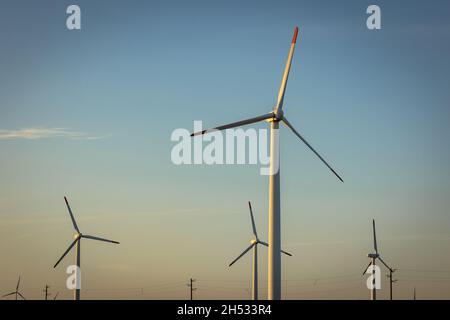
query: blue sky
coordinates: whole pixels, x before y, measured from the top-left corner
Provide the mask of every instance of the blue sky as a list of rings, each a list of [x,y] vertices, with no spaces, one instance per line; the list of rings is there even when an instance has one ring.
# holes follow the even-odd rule
[[[14,286],[16,274],[22,273],[30,297],[38,298],[46,281],[63,288],[65,270],[50,268],[69,243],[72,233],[62,196],[67,195],[80,222],[89,232],[121,240],[120,248],[94,243],[84,245],[85,281],[93,288],[117,288],[115,297],[140,298],[124,288],[158,285],[161,280],[174,290],[147,292],[144,298],[183,298],[186,290],[180,283],[191,277],[213,281],[198,292],[200,297],[245,298],[245,289],[219,289],[238,281],[240,287],[249,286],[250,258],[228,270],[227,263],[244,248],[251,235],[246,202],[252,200],[260,233],[267,234],[267,177],[259,176],[257,166],[174,166],[170,160],[171,134],[175,128],[191,129],[194,120],[202,120],[207,127],[269,112],[274,105],[294,26],[299,25],[300,31],[285,100],[285,111],[290,121],[342,175],[346,183],[340,184],[288,130],[281,130],[283,243],[295,256],[283,261],[283,278],[297,280],[359,274],[367,263],[365,255],[371,248],[370,221],[376,217],[384,258],[399,268],[398,296],[408,298],[414,285],[428,298],[450,297],[448,278],[432,285],[422,279],[431,275],[406,270],[450,270],[450,245],[449,190],[450,186],[449,107],[450,5],[445,1],[342,1],[245,1],[183,1],[159,2],[137,1],[76,1],[82,12],[82,30],[69,32],[65,26],[67,1],[3,1],[0,12],[0,177],[0,250],[11,264],[0,266],[0,289]],[[346,283],[324,283],[323,290],[308,286],[285,288],[285,298],[367,298],[368,292],[359,276]],[[382,8],[382,30],[371,31],[366,28],[366,7],[374,2]],[[47,129],[46,136],[30,139],[10,136],[18,131],[32,128]],[[261,285],[265,287],[265,253],[261,257]],[[96,299],[95,291],[84,296]],[[62,288],[61,297],[71,297]]]

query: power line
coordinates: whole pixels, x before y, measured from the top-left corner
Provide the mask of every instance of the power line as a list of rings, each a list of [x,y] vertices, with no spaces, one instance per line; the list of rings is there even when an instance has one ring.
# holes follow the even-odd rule
[[[355,277],[359,277],[362,276],[358,273],[359,274],[354,273],[356,274],[349,274],[333,276],[321,277],[317,277],[298,279],[284,279],[280,281],[285,282],[293,282],[312,281],[321,281],[330,279],[347,278]],[[251,281],[245,280],[229,280],[209,279],[198,279],[199,281],[206,282],[233,282],[248,283]]]
[[[44,297],[46,297],[43,299],[48,300],[48,298],[50,295],[50,293],[48,291],[49,287],[46,283],[45,288],[43,291],[45,295]]]
[[[400,277],[399,280],[404,281],[411,280],[415,280],[422,281],[420,280],[427,281],[433,281],[433,280],[438,282],[445,281],[449,281],[450,279],[450,277],[446,278],[447,277]]]
[[[186,285],[189,287],[190,287],[190,300],[193,300],[193,291],[197,290],[198,289],[193,287],[193,283],[194,281],[195,283],[196,279],[190,278],[190,283]]]
[[[386,276],[389,278],[390,294],[390,300],[393,300],[393,283],[397,282],[398,281],[393,279],[393,274],[396,270],[397,269],[393,269],[389,268],[389,275]]]
[[[398,270],[410,272],[427,273],[450,273],[450,270],[427,270],[409,269],[405,269],[401,268],[403,269],[396,269]]]
[[[351,290],[360,289],[361,287],[359,286],[357,287],[350,287],[335,289],[326,290],[310,291],[296,293],[296,295],[301,295],[323,293],[334,292],[338,292]]]

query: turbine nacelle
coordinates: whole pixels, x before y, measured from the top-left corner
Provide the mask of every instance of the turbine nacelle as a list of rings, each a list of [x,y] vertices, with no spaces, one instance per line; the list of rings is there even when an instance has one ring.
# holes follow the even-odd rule
[[[283,110],[281,109],[274,109],[273,113],[274,115],[274,120],[279,121],[283,120],[284,114]]]
[[[283,110],[283,104],[285,92],[295,45],[298,33],[298,27],[296,27],[294,31],[294,35],[292,39],[291,47],[283,76],[282,82],[279,91],[277,102],[273,110],[269,113],[259,116],[235,122],[196,132],[191,133],[191,137],[202,135],[212,132],[230,129],[264,121],[271,122],[282,122],[305,144],[333,173],[342,183],[343,179],[338,174],[306,140],[290,123],[284,115]]]
[[[367,266],[363,273],[363,276],[367,272],[370,266],[375,266],[376,260],[378,260],[390,271],[390,275],[388,277],[390,278],[391,284],[391,300],[392,298],[392,283],[394,282],[392,279],[392,274],[394,271],[383,259],[380,254],[378,249],[376,231],[375,222],[374,218],[372,222],[373,236],[373,242],[375,253],[371,253],[367,254],[367,257],[371,259],[371,260]],[[371,292],[371,298],[372,300],[376,300],[376,288],[374,287]],[[376,272],[372,269],[372,273]]]
[[[257,232],[251,205],[250,201],[248,202],[250,214],[251,219],[252,229],[254,237],[251,241],[250,239],[250,245],[234,260],[228,265],[231,266],[249,251],[253,248],[255,249],[253,250],[257,250],[257,247],[259,244],[264,246],[269,247],[269,244],[263,241],[260,241]],[[293,256],[291,254],[283,250],[280,250],[280,252],[286,255],[291,256]]]
[[[89,235],[82,234],[79,229],[72,211],[68,201],[66,197],[64,197],[64,198],[72,223],[75,232],[73,236],[73,241],[59,259],[55,264],[54,269],[68,253],[76,244],[77,246],[77,250],[79,250],[80,240],[81,238],[95,240],[112,243],[117,244],[119,244],[119,242],[112,240],[107,239]]]
[[[19,278],[16,286],[16,290],[12,292],[1,296],[2,298],[10,296],[15,295],[15,300],[18,300],[18,297],[20,297],[24,300],[26,300],[26,299],[21,293],[19,290],[20,283],[21,279],[19,274]]]
[[[278,132],[278,123],[282,122],[309,148],[336,177],[342,182],[344,181],[338,174],[292,125],[284,115],[283,110],[284,97],[298,33],[298,27],[295,27],[290,49],[278,94],[277,102],[273,110],[268,113],[258,116],[218,126],[212,128],[191,133],[191,137],[228,129],[240,127],[264,121],[271,122],[270,157],[270,172],[278,172],[279,167],[275,169],[278,153],[280,149],[278,139],[275,138],[275,132]],[[281,237],[280,216],[280,187],[278,174],[271,174],[269,178],[269,214],[269,235],[270,247],[266,242],[259,241],[249,247],[230,264],[230,266],[247,252],[254,246],[256,252],[257,243],[269,247],[270,252],[269,257],[268,296],[269,300],[281,298],[281,256],[279,252],[289,255],[289,253],[282,251],[280,241]],[[253,221],[252,220],[254,237],[258,239]]]

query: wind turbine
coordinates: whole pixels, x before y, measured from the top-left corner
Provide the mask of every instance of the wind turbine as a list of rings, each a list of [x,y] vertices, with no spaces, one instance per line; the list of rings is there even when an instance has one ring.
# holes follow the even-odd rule
[[[15,295],[15,300],[18,300],[18,296],[19,296],[24,300],[26,300],[24,296],[20,293],[19,289],[20,283],[20,275],[16,286],[16,290],[13,292],[3,295],[2,297],[6,297],[8,296]]]
[[[74,228],[76,232],[74,235],[74,240],[63,254],[55,264],[54,267],[55,268],[71,249],[76,245],[76,264],[77,268],[76,275],[76,280],[77,284],[74,295],[74,300],[80,300],[80,289],[81,279],[79,278],[80,266],[81,266],[80,261],[81,252],[80,251],[80,244],[82,238],[101,241],[119,244],[119,242],[93,236],[87,235],[81,233],[78,227],[67,199],[65,196],[64,198],[72,223]]]
[[[245,249],[238,257],[229,264],[229,268],[230,267],[249,251],[253,248],[253,267],[252,290],[252,300],[258,300],[258,274],[257,253],[257,249],[258,243],[267,247],[270,246],[265,242],[260,240],[257,234],[254,218],[252,211],[251,202],[248,202],[250,213],[251,219],[254,238],[250,242],[250,246]],[[293,256],[291,254],[285,251],[281,250],[281,252],[289,256]]]
[[[363,273],[363,275],[365,274],[370,266],[373,266],[372,270],[372,274],[373,284],[371,292],[371,300],[376,300],[375,275],[375,273],[376,259],[381,260],[382,264],[386,266],[390,272],[391,280],[391,300],[392,298],[392,274],[395,270],[390,267],[386,263],[381,257],[378,251],[376,234],[375,221],[373,218],[373,235],[374,247],[375,253],[369,253],[367,256],[371,259],[367,267]]]
[[[270,123],[270,153],[269,196],[268,233],[269,237],[268,270],[268,299],[273,300],[277,300],[281,299],[281,244],[280,189],[279,141],[278,131],[280,122],[284,123],[337,177],[341,181],[343,182],[342,178],[335,171],[316,151],[294,127],[290,123],[284,115],[283,108],[284,97],[295,46],[298,33],[298,27],[296,27],[294,32],[288,57],[276,104],[271,112],[260,116],[220,126],[210,129],[192,133],[191,136],[202,135],[212,131],[229,129],[259,122],[266,121]]]
[[[393,274],[397,269],[388,268],[389,270],[389,275],[386,276],[389,278],[390,286],[390,300],[393,300],[393,283],[397,282],[398,281],[393,279]]]

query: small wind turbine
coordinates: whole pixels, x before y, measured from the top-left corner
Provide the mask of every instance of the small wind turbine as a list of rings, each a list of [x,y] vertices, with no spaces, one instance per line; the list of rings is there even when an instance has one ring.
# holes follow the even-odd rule
[[[395,270],[388,266],[385,262],[381,257],[378,251],[377,245],[376,230],[375,225],[375,221],[373,218],[373,233],[374,247],[375,253],[370,253],[367,255],[371,260],[368,265],[366,269],[364,270],[363,275],[365,274],[370,266],[373,266],[372,271],[372,276],[373,284],[371,292],[371,300],[376,300],[376,292],[375,283],[376,279],[375,274],[376,259],[379,259],[390,271],[391,278],[392,274]],[[391,284],[391,298],[392,296],[392,282]]]
[[[388,268],[389,270],[389,275],[386,276],[389,278],[390,286],[390,300],[393,300],[393,283],[397,282],[398,281],[393,279],[393,274],[397,269]]]
[[[258,244],[265,245],[263,246],[270,247],[266,242],[260,240],[257,234],[254,218],[252,211],[251,202],[248,202],[250,213],[252,226],[254,238],[250,242],[250,246],[245,249],[238,257],[229,264],[229,268],[230,267],[250,250],[253,248],[253,267],[252,290],[252,300],[258,300],[258,275],[257,252],[257,248]],[[289,256],[293,256],[291,254],[285,251],[281,250],[281,252]]]
[[[77,284],[74,295],[74,300],[80,300],[80,287],[79,285],[81,281],[79,277],[79,272],[81,264],[80,263],[80,255],[81,257],[80,248],[80,243],[82,238],[101,241],[119,244],[119,242],[93,236],[82,234],[79,229],[76,222],[69,204],[67,199],[68,198],[64,197],[65,202],[74,228],[76,232],[74,235],[74,240],[56,263],[55,262],[54,269],[72,248],[76,245],[76,263],[77,269],[76,278]]]
[[[26,300],[24,296],[20,293],[19,289],[20,283],[20,275],[16,286],[16,290],[13,292],[3,295],[2,297],[6,297],[8,296],[15,295],[15,300],[18,300],[18,296],[19,296],[24,300]]]
[[[277,100],[276,104],[271,112],[260,116],[216,127],[215,128],[192,133],[191,136],[201,135],[218,130],[224,130],[264,121],[270,122],[270,146],[269,191],[269,200],[268,245],[269,249],[268,260],[268,300],[277,300],[281,299],[281,221],[280,206],[281,202],[280,195],[280,173],[279,150],[279,138],[278,131],[280,122],[284,123],[336,176],[339,180],[343,182],[342,178],[335,171],[316,151],[294,127],[290,123],[284,115],[282,107],[291,64],[298,33],[298,27],[296,27],[294,33]]]

